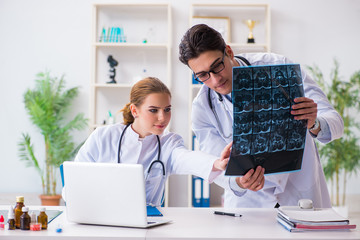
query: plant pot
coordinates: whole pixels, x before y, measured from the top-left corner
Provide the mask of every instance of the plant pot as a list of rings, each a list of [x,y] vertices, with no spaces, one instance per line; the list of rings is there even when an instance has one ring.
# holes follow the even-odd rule
[[[39,195],[39,197],[41,200],[41,205],[46,206],[59,206],[60,204],[60,200],[62,196],[60,195]]]

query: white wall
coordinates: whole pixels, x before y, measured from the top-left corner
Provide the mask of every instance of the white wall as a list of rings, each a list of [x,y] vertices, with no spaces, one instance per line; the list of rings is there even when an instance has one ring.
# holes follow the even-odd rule
[[[32,136],[36,152],[43,155],[43,149],[41,136],[30,122],[22,101],[23,94],[27,88],[34,86],[35,73],[48,69],[55,75],[65,74],[68,87],[81,86],[80,94],[75,105],[74,113],[83,112],[88,115],[88,110],[90,67],[91,5],[91,0],[0,0],[0,102],[2,106],[0,121],[1,130],[0,137],[0,180],[0,193],[13,192],[41,192],[40,180],[33,168],[26,168],[24,163],[19,161],[17,154],[17,144],[22,132],[28,132]],[[333,57],[337,57],[341,65],[341,73],[346,79],[354,72],[360,69],[358,57],[360,53],[360,32],[358,28],[360,21],[360,0],[297,0],[241,1],[226,1],[232,3],[269,3],[271,7],[272,22],[271,26],[272,44],[272,51],[287,56],[296,62],[305,65],[318,64],[328,77],[333,61]],[[171,1],[173,18],[173,51],[172,56],[173,68],[172,77],[173,109],[172,130],[180,134],[187,140],[188,98],[188,69],[178,61],[178,44],[183,34],[188,29],[188,16],[191,0]],[[359,194],[360,189],[355,185],[359,183],[359,177],[353,177],[349,180],[348,193]],[[87,137],[87,131],[77,133],[76,138],[79,141]],[[178,196],[182,201],[186,201],[186,196]]]

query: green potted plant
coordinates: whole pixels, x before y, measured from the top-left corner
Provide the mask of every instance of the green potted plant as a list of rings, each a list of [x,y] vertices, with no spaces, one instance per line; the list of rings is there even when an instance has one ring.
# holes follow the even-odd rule
[[[61,78],[51,77],[49,72],[42,72],[37,75],[35,88],[27,90],[24,95],[24,99],[25,107],[33,124],[38,128],[44,139],[45,149],[45,158],[44,163],[40,162],[35,153],[29,134],[23,132],[21,140],[18,145],[20,159],[26,162],[27,166],[34,166],[40,176],[42,184],[42,194],[40,197],[42,201],[42,205],[59,205],[61,195],[56,193],[58,167],[65,161],[72,160],[75,155],[82,144],[76,146],[72,139],[71,132],[76,129],[80,130],[87,126],[87,121],[82,113],[77,114],[73,119],[69,120],[68,111],[73,101],[78,94],[78,87],[65,89],[65,81],[63,75]],[[55,199],[53,203],[43,202],[48,199]]]
[[[355,72],[351,77],[349,81],[344,81],[339,74],[339,62],[334,58],[334,67],[331,72],[330,78],[331,82],[326,82],[322,73],[316,65],[313,67],[308,67],[314,78],[326,94],[328,99],[342,117],[344,122],[344,134],[342,138],[333,141],[325,145],[319,143],[319,151],[326,179],[331,181],[331,197],[333,206],[345,206],[346,192],[346,184],[349,176],[358,172],[360,168],[360,140],[356,133],[360,128],[360,123],[356,116],[359,112],[360,108],[360,71]],[[340,175],[343,174],[343,193],[341,201],[340,199]]]

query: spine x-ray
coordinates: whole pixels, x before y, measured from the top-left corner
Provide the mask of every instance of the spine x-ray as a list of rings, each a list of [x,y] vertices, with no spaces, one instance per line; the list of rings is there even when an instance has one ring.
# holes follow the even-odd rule
[[[253,66],[245,67],[233,67],[233,87],[232,96],[234,120],[233,125],[233,144],[229,161],[225,175],[243,175],[251,169],[255,169],[259,165],[265,168],[265,174],[295,171],[300,170],[304,151],[307,121],[305,120],[295,120],[293,115],[290,114],[292,104],[294,104],[293,99],[304,96],[300,65],[296,64],[286,64],[282,65]]]

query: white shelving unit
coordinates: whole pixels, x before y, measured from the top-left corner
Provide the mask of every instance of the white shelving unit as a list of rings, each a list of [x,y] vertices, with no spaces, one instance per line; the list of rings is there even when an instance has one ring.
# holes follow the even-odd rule
[[[226,43],[231,46],[235,54],[247,52],[270,52],[271,43],[270,42],[271,38],[270,33],[270,8],[268,4],[207,4],[192,4],[190,8],[189,20],[190,26],[200,23],[205,23],[222,33]],[[220,206],[222,202],[221,197],[223,193],[223,189],[214,184],[211,184],[210,189],[210,206]],[[202,85],[200,84],[192,84],[192,77],[190,72],[189,77],[189,109],[192,110],[192,102]],[[249,30],[245,21],[249,19],[256,21],[253,34],[256,43],[247,43],[247,41]],[[189,176],[188,181],[188,206],[192,207],[192,176]],[[189,114],[189,149],[191,149],[194,135],[191,129],[191,114]]]
[[[92,130],[104,123],[107,119],[109,110],[115,118],[115,122],[122,122],[122,114],[118,112],[129,102],[129,97],[131,88],[136,81],[146,76],[153,76],[159,78],[171,89],[171,49],[172,35],[171,8],[169,3],[153,3],[149,4],[127,3],[118,3],[104,4],[100,3],[93,5],[92,42],[92,51],[90,91],[90,129]],[[105,28],[106,32],[113,27],[122,28],[123,32],[126,37],[126,41],[118,42],[112,42],[104,41],[102,34]],[[117,83],[106,83],[110,81],[110,66],[107,60],[109,55],[112,55],[118,62],[115,79]],[[168,195],[168,186],[166,192]]]
[[[92,68],[90,106],[90,127],[93,128],[102,124],[108,115],[109,110],[115,115],[129,100],[130,89],[135,82],[145,76],[155,76],[164,82],[170,89],[171,85],[171,39],[172,35],[171,28],[171,8],[169,4],[93,4],[92,64]],[[127,42],[106,42],[100,41],[103,28],[107,31],[112,27],[122,27]],[[110,78],[110,66],[107,61],[109,54],[118,61],[118,66],[115,67],[116,71],[116,84],[109,84]],[[116,122],[122,122],[121,113],[116,120]]]

